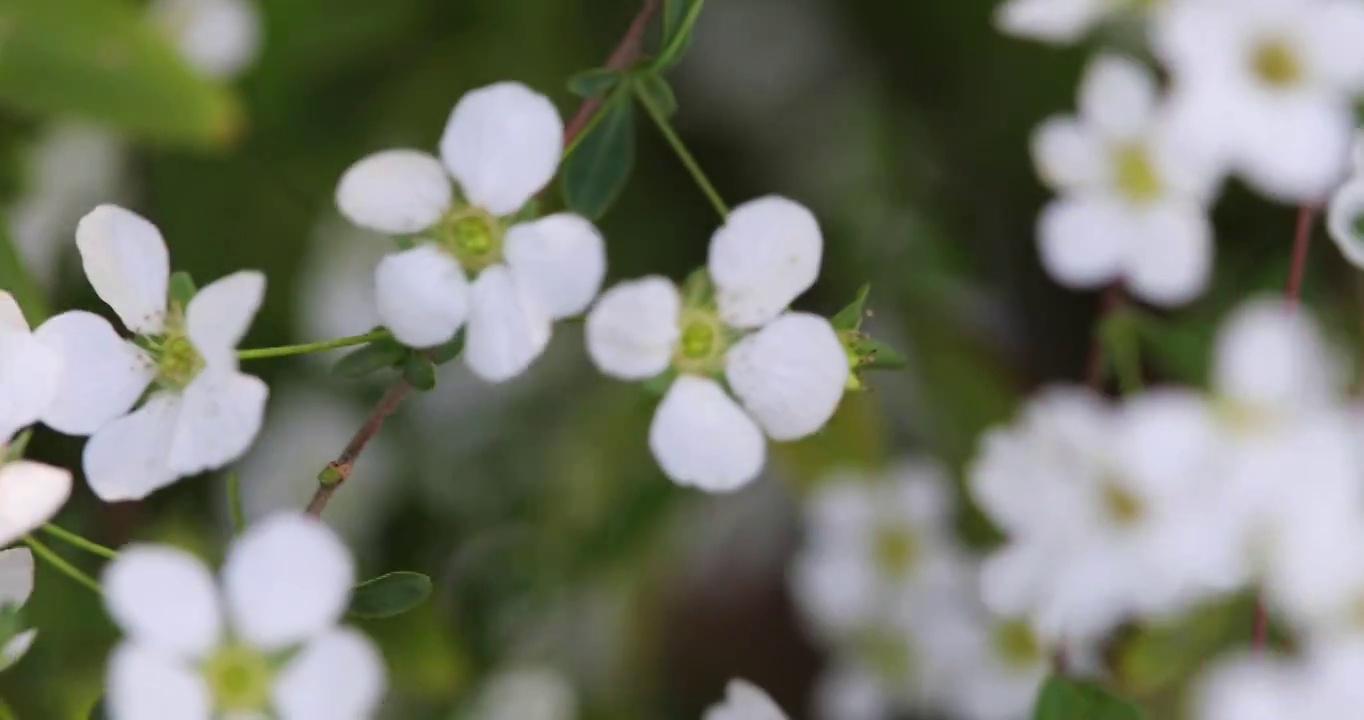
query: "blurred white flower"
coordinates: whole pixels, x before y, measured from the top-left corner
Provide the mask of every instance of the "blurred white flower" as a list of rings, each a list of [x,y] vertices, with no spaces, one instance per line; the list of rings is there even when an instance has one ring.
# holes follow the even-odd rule
[[[12,548],[0,551],[0,611],[8,609],[12,610],[20,608],[27,602],[32,593],[34,585],[34,561],[31,552],[26,548]],[[7,669],[19,661],[28,651],[37,637],[38,632],[35,628],[20,631],[8,638],[0,638],[0,671]]]
[[[923,613],[915,628],[924,655],[936,658],[943,674],[937,681],[941,684],[942,708],[952,716],[967,720],[1019,720],[1030,717],[1040,689],[1052,667],[1051,646],[1043,644],[1026,621],[995,618],[988,613],[974,593],[967,591],[950,603],[945,603],[929,613]]]
[[[763,690],[743,680],[736,679],[728,683],[725,700],[707,710],[702,720],[787,720],[787,716]]]
[[[302,268],[296,300],[299,328],[305,337],[332,338],[363,334],[384,323],[377,312],[374,285],[374,266],[387,254],[382,235],[355,226],[330,213],[318,222],[313,232]]]
[[[1356,641],[1312,647],[1290,661],[1260,657],[1234,659],[1215,668],[1203,682],[1196,699],[1194,720],[1333,720],[1356,716],[1364,700],[1364,684],[1358,681],[1364,674],[1364,644]]]
[[[913,604],[924,594],[961,584],[971,570],[953,535],[954,509],[947,477],[941,468],[926,462],[908,462],[879,477],[835,476],[824,482],[807,501],[806,541],[792,568],[792,591],[797,604],[817,628],[833,637],[844,636],[867,627],[888,616],[894,609]]]
[[[1342,178],[1347,168],[1354,121],[1352,100],[1364,86],[1364,5],[1334,0],[1192,0],[1168,4],[1157,16],[1153,40],[1155,51],[1173,76],[1176,112],[1183,128],[1193,133],[1199,145],[1216,151],[1256,189],[1285,202],[1321,201]]]
[[[818,680],[815,693],[815,717],[821,720],[887,720],[893,716],[889,700],[877,679],[872,673],[858,664],[843,661],[825,670]]]
[[[619,284],[606,292],[589,314],[586,325],[587,350],[594,363],[605,374],[630,381],[653,378],[671,370],[679,373],[661,402],[650,428],[650,447],[664,472],[676,482],[710,491],[731,491],[755,479],[764,465],[766,449],[763,433],[777,441],[795,440],[812,434],[829,421],[842,397],[849,370],[847,356],[831,324],[820,316],[787,311],[788,305],[816,281],[822,254],[822,234],[811,211],[783,197],[764,197],[738,206],[711,239],[708,269],[715,296],[685,297],[669,279],[655,276]],[[721,376],[742,405],[734,402],[719,381]]]
[[[573,720],[577,715],[578,700],[573,686],[560,674],[552,670],[541,668],[521,668],[501,671],[489,680],[480,691],[467,717],[471,720]]]
[[[172,40],[190,66],[208,78],[229,79],[239,74],[256,59],[260,48],[261,21],[258,10],[252,0],[153,0],[150,9],[151,17]]]
[[[1357,267],[1364,267],[1364,131],[1356,131],[1353,144],[1351,174],[1349,180],[1336,190],[1332,196],[1328,207],[1327,224],[1329,233],[1346,258]]]
[[[46,413],[56,398],[63,378],[63,358],[32,332],[18,304],[10,294],[0,290],[0,439],[6,440],[20,429],[36,422]]]
[[[328,720],[372,717],[386,685],[383,661],[370,641],[356,631],[336,625],[346,608],[354,577],[353,563],[344,545],[319,521],[300,515],[279,515],[256,524],[233,542],[222,570],[221,590],[208,570],[193,556],[170,547],[146,545],[127,546],[103,571],[104,600],[111,616],[127,636],[114,651],[108,666],[106,699],[111,718],[134,720],[207,720],[211,717],[258,717],[271,713],[282,720]]]
[[[242,271],[205,286],[184,308],[169,303],[169,258],[164,241],[154,224],[127,210],[106,204],[90,212],[79,224],[76,238],[87,276],[97,293],[137,337],[135,341],[122,340],[107,320],[87,312],[69,311],[42,324],[35,336],[63,356],[64,374],[57,397],[43,415],[43,423],[70,435],[93,435],[84,452],[84,468],[92,490],[105,501],[140,499],[182,477],[226,465],[246,451],[261,426],[268,389],[262,381],[239,371],[235,349],[262,301],[266,280],[260,272]],[[150,385],[155,388],[144,404],[129,412]]]
[[[1120,281],[1139,298],[1160,305],[1182,304],[1201,294],[1208,282],[1213,258],[1213,230],[1204,209],[1219,181],[1219,169],[1166,120],[1151,72],[1134,61],[1116,56],[1102,56],[1091,64],[1080,86],[1080,117],[1053,117],[1042,124],[1033,137],[1033,154],[1041,177],[1062,194],[1039,217],[1038,234],[1042,264],[1055,281],[1074,288],[1094,288]]]
[[[486,381],[501,382],[521,373],[546,349],[553,321],[582,313],[594,300],[606,271],[604,241],[592,223],[572,213],[560,213],[522,223],[514,215],[555,176],[562,151],[562,122],[550,100],[517,83],[503,82],[468,92],[455,106],[440,142],[441,159],[416,150],[388,150],[365,157],[345,172],[335,193],[339,210],[355,224],[392,235],[415,235],[415,247],[386,256],[375,272],[378,313],[397,339],[411,347],[430,347],[447,342],[467,323],[464,362]],[[453,176],[462,194],[456,198],[449,179]]]
[[[1141,0],[1007,0],[998,6],[995,15],[995,24],[1002,33],[1057,44],[1069,44],[1080,40],[1102,22],[1112,17],[1124,14],[1136,14],[1149,4]]]

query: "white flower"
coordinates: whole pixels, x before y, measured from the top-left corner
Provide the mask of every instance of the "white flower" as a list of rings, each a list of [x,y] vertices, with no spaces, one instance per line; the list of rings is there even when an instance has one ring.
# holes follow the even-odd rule
[[[1364,267],[1364,131],[1357,131],[1353,142],[1351,178],[1334,192],[1329,203],[1327,221],[1329,233],[1347,259],[1358,267]]]
[[[1292,660],[1277,660],[1261,657],[1235,659],[1216,668],[1202,684],[1197,696],[1195,720],[1334,720],[1357,715],[1359,707],[1364,704],[1364,685],[1358,681],[1364,674],[1364,645],[1356,640],[1311,648]]]
[[[763,690],[743,680],[735,679],[728,684],[725,700],[707,710],[702,720],[787,720],[787,716]]]
[[[355,226],[330,213],[313,230],[299,280],[298,329],[306,337],[329,338],[363,334],[384,323],[376,308],[374,282],[374,267],[385,255],[383,236]],[[321,360],[332,362],[347,351],[343,349],[335,355],[323,352]]]
[[[815,693],[815,716],[820,720],[886,720],[893,717],[889,699],[875,675],[859,665],[847,662],[830,667],[819,677]]]
[[[822,237],[815,217],[802,206],[784,198],[766,197],[737,206],[711,240],[708,269],[714,297],[703,288],[686,299],[671,281],[657,276],[619,284],[605,293],[587,317],[586,330],[588,353],[601,372],[625,380],[644,380],[672,370],[680,373],[663,398],[650,427],[650,446],[663,471],[676,482],[710,491],[731,491],[753,480],[763,468],[766,450],[763,433],[777,441],[799,440],[827,423],[841,399],[849,371],[846,353],[830,322],[818,316],[786,311],[789,304],[816,281],[822,252]],[[722,376],[743,407],[728,395],[718,379]]]
[[[0,551],[0,609],[22,607],[30,597],[34,586],[34,561],[31,552],[26,548],[13,548]],[[37,629],[27,629],[19,632],[12,637],[3,640],[4,644],[0,648],[0,671],[7,669],[19,661],[27,652],[37,637]]]
[[[208,570],[192,555],[165,546],[135,545],[126,548],[105,569],[102,582],[107,610],[127,636],[113,653],[108,666],[106,701],[112,718],[135,720],[193,720],[214,717],[276,717],[282,720],[327,720],[372,717],[385,688],[385,672],[379,653],[361,633],[336,625],[346,608],[354,576],[352,560],[339,540],[320,522],[303,516],[279,515],[254,525],[234,542],[221,571],[221,590]]]
[[[922,613],[915,627],[923,654],[936,659],[940,675],[936,681],[941,687],[941,708],[951,716],[969,720],[1019,720],[1030,716],[1040,688],[1051,670],[1051,649],[1041,642],[1026,621],[995,618],[989,615],[973,593],[962,593],[955,602],[945,603],[931,613]]]
[[[559,673],[546,669],[523,668],[498,672],[480,691],[468,716],[472,720],[574,720],[577,713],[577,698],[573,686]]]
[[[9,293],[0,290],[0,439],[6,440],[19,430],[38,421],[54,402],[63,378],[62,357],[32,333],[18,305]]]
[[[1193,0],[1169,4],[1155,24],[1154,48],[1173,76],[1180,125],[1195,134],[1199,145],[1215,150],[1255,188],[1279,200],[1294,202],[1320,201],[1340,181],[1348,163],[1353,125],[1352,99],[1364,86],[1364,5],[1336,0]]]
[[[1327,344],[1310,316],[1278,299],[1260,299],[1244,303],[1227,319],[1219,330],[1216,341],[1212,384],[1218,398],[1224,405],[1222,417],[1248,433],[1269,432],[1339,406],[1345,386],[1342,363]]]
[[[1077,42],[1103,21],[1121,14],[1134,14],[1142,8],[1145,0],[1007,0],[997,7],[995,22],[1000,31],[1008,34],[1052,43],[1065,44]]]
[[[56,515],[69,498],[72,485],[72,474],[66,470],[27,460],[6,460],[5,453],[6,438],[0,445],[0,547],[12,543],[40,527]]]
[[[355,224],[392,235],[416,235],[416,247],[387,256],[375,270],[378,312],[398,340],[412,347],[430,347],[447,342],[467,323],[464,361],[487,381],[502,382],[523,372],[548,344],[552,322],[584,312],[595,297],[605,273],[604,241],[592,223],[572,213],[561,213],[519,223],[513,216],[555,176],[562,150],[562,121],[548,98],[509,81],[468,92],[454,108],[440,143],[441,159],[416,150],[388,150],[362,159],[345,172],[335,193],[339,210]],[[453,177],[462,194],[456,198],[449,177]]]
[[[945,472],[933,464],[909,462],[877,479],[858,476],[830,478],[808,499],[805,545],[793,566],[791,579],[796,602],[818,629],[838,637],[862,630],[887,617],[894,609],[914,603],[921,595],[961,584],[969,567],[953,535],[954,509]]]
[[[87,276],[96,291],[137,337],[135,342],[123,340],[106,320],[87,312],[69,312],[45,322],[35,336],[64,357],[65,373],[57,398],[43,415],[43,423],[66,434],[93,435],[84,452],[84,470],[93,491],[105,501],[138,499],[185,476],[220,467],[238,458],[254,440],[262,421],[268,389],[261,380],[239,372],[235,349],[262,301],[266,279],[258,272],[244,270],[203,287],[184,308],[168,304],[169,264],[167,248],[157,228],[138,215],[116,206],[100,206],[86,216],[77,229],[77,242]],[[129,412],[150,385],[154,389],[140,407]]]
[[[1205,290],[1213,261],[1213,231],[1204,209],[1218,181],[1218,170],[1166,122],[1150,72],[1132,60],[1104,55],[1090,66],[1079,90],[1080,116],[1051,118],[1040,126],[1033,137],[1033,152],[1041,177],[1062,194],[1039,217],[1038,233],[1042,263],[1054,280],[1074,288],[1093,288],[1123,280],[1134,295],[1155,304],[1170,305],[1189,301]]]
[[[1236,587],[1246,575],[1236,516],[1223,513],[1215,425],[1201,398],[1171,390],[1135,396],[1119,408],[1110,408],[1097,396],[1076,390],[1055,390],[1034,399],[1017,426],[987,435],[981,457],[971,472],[969,487],[979,504],[1007,535],[1010,541],[987,561],[982,580],[983,599],[997,614],[1030,619],[1045,642],[1064,641],[1078,645],[1097,638],[1129,616],[1171,613],[1206,595]]]
[[[150,9],[151,17],[173,41],[185,59],[196,70],[209,78],[224,79],[236,76],[256,59],[260,45],[261,23],[258,10],[252,0],[154,0]]]

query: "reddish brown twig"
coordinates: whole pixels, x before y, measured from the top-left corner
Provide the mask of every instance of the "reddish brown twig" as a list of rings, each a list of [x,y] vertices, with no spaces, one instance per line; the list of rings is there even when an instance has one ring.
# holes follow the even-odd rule
[[[616,70],[624,70],[638,60],[642,54],[644,37],[649,21],[658,8],[658,0],[644,0],[642,7],[635,17],[626,33],[608,58],[605,68]],[[585,128],[602,103],[602,98],[598,96],[585,99],[567,125],[565,130],[564,143],[568,144]]]

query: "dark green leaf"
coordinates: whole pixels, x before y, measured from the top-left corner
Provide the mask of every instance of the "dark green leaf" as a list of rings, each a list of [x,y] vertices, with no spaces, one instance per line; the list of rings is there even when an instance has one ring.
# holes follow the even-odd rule
[[[432,592],[432,582],[428,576],[415,572],[397,571],[376,577],[355,586],[348,613],[359,618],[374,619],[390,618],[408,612],[426,600]]]
[[[392,367],[403,361],[409,353],[408,349],[392,339],[381,339],[362,347],[341,358],[332,369],[333,374],[339,377],[349,379],[357,379],[386,368]]]
[[[106,704],[104,696],[101,696],[94,706],[91,709],[88,716],[88,720],[108,720],[109,715],[106,709]]]
[[[587,133],[565,163],[563,173],[563,189],[566,203],[570,209],[592,220],[600,218],[617,198],[628,180],[633,162],[635,149],[634,122],[634,108],[626,93],[618,91],[601,108],[602,117]]]
[[[858,330],[865,316],[865,307],[870,291],[870,283],[861,286],[854,301],[840,311],[831,319],[831,323],[837,331],[851,330]]]
[[[677,111],[677,101],[674,93],[669,83],[659,73],[652,71],[644,71],[634,79],[635,91],[640,94],[645,103],[657,108],[666,117],[671,117]]]
[[[242,123],[241,110],[228,90],[191,70],[166,36],[145,18],[145,10],[134,3],[105,0],[0,0],[0,24],[4,29],[4,42],[0,44],[0,104],[29,115],[80,115],[148,139],[205,145],[223,145],[239,133]]]
[[[440,365],[446,364],[459,356],[463,352],[465,341],[465,335],[462,329],[451,340],[444,344],[432,348],[428,351],[428,355],[435,364]]]
[[[4,645],[26,628],[21,606],[11,603],[0,604],[0,646]],[[0,660],[1,665],[4,660]]]
[[[854,351],[859,359],[858,370],[901,370],[908,366],[908,360],[897,351],[884,343],[870,338],[865,338],[854,344]]]
[[[183,310],[189,303],[197,292],[196,284],[188,273],[183,271],[178,271],[171,274],[169,281],[169,301]]]
[[[642,383],[642,387],[651,394],[656,396],[661,397],[665,394],[677,376],[676,370],[668,369],[662,373],[646,380]]]
[[[691,42],[693,28],[703,6],[704,0],[664,0],[664,27],[663,46],[655,60],[653,67],[660,71],[664,71],[672,67],[679,61]]]
[[[435,367],[434,363],[422,353],[410,352],[404,360],[402,370],[404,379],[415,388],[424,391],[428,391],[434,388],[436,384]]]
[[[27,446],[32,435],[32,429],[25,429],[14,437],[4,448],[4,452],[3,457],[0,457],[0,464],[17,461],[23,459]]]
[[[1048,678],[1039,695],[1033,714],[1033,720],[1141,720],[1141,713],[1133,704],[1115,695],[1096,683],[1075,680],[1053,675]]]
[[[538,218],[540,214],[540,200],[536,197],[532,197],[511,217],[510,224],[514,224],[532,221]]]
[[[580,97],[587,98],[603,95],[617,86],[624,76],[621,71],[607,68],[597,68],[576,74],[569,79],[568,88],[572,93]]]

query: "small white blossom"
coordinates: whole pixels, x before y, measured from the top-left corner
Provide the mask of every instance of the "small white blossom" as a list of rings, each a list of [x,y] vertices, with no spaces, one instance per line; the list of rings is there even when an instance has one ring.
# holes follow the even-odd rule
[[[0,291],[0,439],[6,440],[19,430],[38,421],[48,410],[57,396],[60,384],[63,380],[63,366],[62,357],[32,332],[19,306],[8,292]]]
[[[137,337],[135,342],[122,339],[105,319],[87,312],[69,312],[45,322],[35,336],[62,355],[65,373],[56,399],[43,415],[43,423],[66,434],[93,435],[84,452],[84,470],[93,491],[105,501],[140,499],[182,477],[227,465],[247,450],[261,426],[268,389],[262,381],[239,371],[235,349],[262,302],[266,280],[260,272],[242,271],[203,287],[183,309],[168,302],[169,254],[158,229],[142,217],[116,206],[100,206],[86,216],[77,229],[77,242],[87,276],[95,290]],[[139,408],[131,409],[149,387],[154,389]]]
[[[577,714],[577,697],[573,687],[562,675],[551,670],[535,668],[522,668],[499,672],[481,689],[468,716],[472,720],[574,720]]]
[[[1332,196],[1328,207],[1327,224],[1329,233],[1346,258],[1357,267],[1364,267],[1364,131],[1357,131],[1353,143],[1351,172],[1349,180],[1336,190]]]
[[[344,173],[335,195],[340,211],[355,224],[392,235],[415,235],[416,247],[387,256],[377,268],[375,278],[379,314],[398,340],[412,347],[429,347],[448,342],[467,322],[464,361],[483,379],[498,383],[520,374],[546,349],[553,321],[579,314],[592,304],[605,274],[604,240],[590,221],[571,213],[559,213],[531,221],[518,221],[515,214],[554,177],[562,151],[562,122],[551,101],[519,84],[505,82],[470,91],[455,106],[440,142],[441,159],[416,150],[388,150],[363,158]],[[451,176],[461,191],[457,198],[451,187]]]
[[[1155,49],[1173,77],[1177,111],[1183,128],[1193,133],[1199,145],[1213,150],[1260,192],[1287,202],[1321,201],[1343,177],[1348,162],[1353,124],[1352,98],[1364,87],[1364,5],[1336,0],[1192,0],[1168,4],[1153,28]]]
[[[133,720],[207,720],[211,717],[276,717],[282,720],[328,720],[373,717],[385,687],[384,665],[372,642],[356,631],[336,625],[346,608],[354,577],[353,562],[341,542],[320,522],[303,516],[279,515],[256,524],[234,542],[221,571],[221,589],[207,569],[192,555],[165,546],[135,545],[126,548],[104,569],[103,584],[107,610],[127,636],[114,651],[108,666],[106,699],[111,718]]]
[[[1364,675],[1364,645],[1356,640],[1311,648],[1293,660],[1279,660],[1260,657],[1234,659],[1214,669],[1201,686],[1196,700],[1194,720],[1334,720],[1355,716],[1364,702],[1364,685],[1359,681]]]
[[[844,662],[827,669],[819,678],[815,692],[815,717],[821,720],[886,720],[894,716],[889,700],[874,674],[857,664]]]
[[[707,710],[702,720],[787,720],[787,716],[775,702],[761,689],[743,680],[736,679],[728,683],[725,700]]]
[[[1045,209],[1039,220],[1038,235],[1043,266],[1056,281],[1074,288],[1095,288],[1122,280],[1135,296],[1163,306],[1187,302],[1204,291],[1212,268],[1213,232],[1204,208],[1218,181],[1218,170],[1166,121],[1151,73],[1133,61],[1115,56],[1103,56],[1091,65],[1080,87],[1080,116],[1048,119],[1035,133],[1032,150],[1040,173],[1062,195]]]
[[[1000,31],[1011,35],[1058,44],[1069,44],[1080,40],[1102,22],[1116,16],[1137,14],[1147,0],[1007,0],[997,7],[995,22]]]
[[[256,59],[260,49],[261,19],[253,0],[154,0],[150,8],[151,17],[174,42],[184,58],[196,70],[209,78],[228,79],[238,75]]]
[[[0,551],[0,610],[20,608],[27,602],[32,593],[34,585],[34,561],[31,552],[26,548],[12,548]],[[4,644],[0,646],[0,671],[7,669],[22,659],[37,638],[38,630],[28,629],[17,633],[12,637],[4,639]]]
[[[784,198],[766,197],[737,206],[711,240],[708,269],[714,292],[686,298],[672,282],[660,276],[622,283],[605,292],[586,319],[587,352],[602,373],[626,380],[644,380],[673,370],[679,373],[663,398],[650,427],[650,446],[663,471],[676,482],[710,491],[730,491],[754,480],[764,465],[766,450],[763,434],[781,442],[811,435],[829,421],[841,400],[849,371],[846,353],[830,322],[815,315],[786,311],[790,303],[816,281],[822,252],[822,237],[816,219],[805,207]],[[722,376],[739,402],[734,402],[719,381]]]

